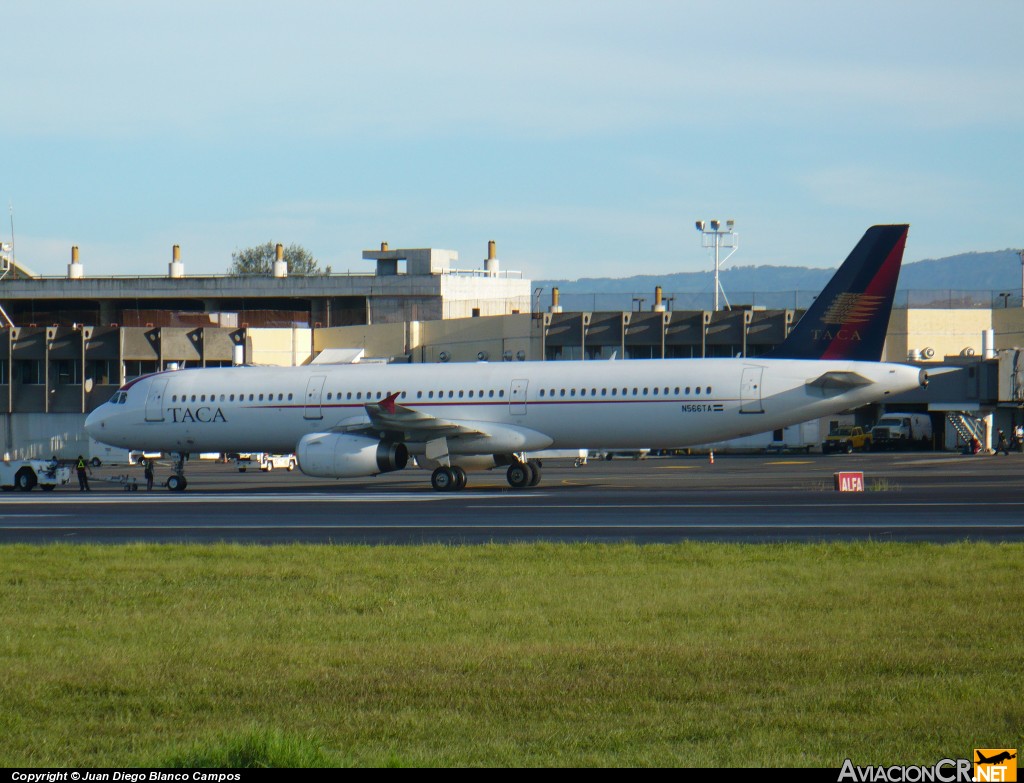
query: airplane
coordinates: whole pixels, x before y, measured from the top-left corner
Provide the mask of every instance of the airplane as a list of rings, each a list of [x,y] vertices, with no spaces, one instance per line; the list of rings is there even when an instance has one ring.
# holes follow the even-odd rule
[[[1015,759],[1017,754],[1006,751],[1003,751],[990,758],[986,758],[980,751],[976,751],[978,758],[976,763],[983,764],[998,764],[1003,761]]]
[[[767,356],[613,361],[536,361],[501,363],[263,366],[166,370],[130,380],[86,418],[85,428],[94,440],[120,447],[175,454],[175,469],[166,486],[176,492],[188,486],[183,470],[189,454],[203,451],[296,453],[300,469],[309,476],[337,478],[368,477],[405,468],[414,456],[418,465],[432,469],[431,484],[438,492],[464,489],[468,470],[505,467],[509,486],[519,489],[540,483],[541,465],[525,453],[550,449],[606,449],[677,448],[764,432],[869,404],[928,384],[925,370],[880,360],[909,225],[871,226],[785,340]]]

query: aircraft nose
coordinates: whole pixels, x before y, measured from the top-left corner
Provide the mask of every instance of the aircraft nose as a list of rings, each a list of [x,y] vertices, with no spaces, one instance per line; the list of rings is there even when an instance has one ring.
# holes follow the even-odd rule
[[[85,430],[90,437],[94,439],[99,439],[103,431],[105,415],[104,409],[104,405],[89,414],[86,419],[84,426]]]

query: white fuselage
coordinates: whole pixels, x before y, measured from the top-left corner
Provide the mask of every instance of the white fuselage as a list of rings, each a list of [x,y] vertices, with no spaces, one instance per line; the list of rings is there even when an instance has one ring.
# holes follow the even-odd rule
[[[398,405],[489,434],[485,437],[454,440],[449,446],[451,454],[485,454],[553,448],[666,448],[700,444],[772,430],[849,409],[919,387],[920,369],[903,365],[868,362],[739,358],[454,364],[316,365],[284,368],[251,366],[168,371],[137,379],[87,417],[86,427],[91,437],[114,446],[165,452],[292,452],[301,438],[311,433],[353,430],[369,422],[365,406],[399,392]],[[855,375],[864,382],[845,386],[812,383],[826,372]],[[423,440],[408,443],[410,453],[423,453]]]

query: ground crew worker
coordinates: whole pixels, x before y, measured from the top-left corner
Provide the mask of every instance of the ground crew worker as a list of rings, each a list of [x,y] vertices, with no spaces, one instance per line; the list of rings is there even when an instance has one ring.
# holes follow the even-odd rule
[[[1000,429],[998,432],[998,443],[995,450],[995,454],[997,454],[1001,451],[1008,456],[1009,454],[1009,446],[1004,432]]]
[[[87,471],[90,470],[83,456],[79,454],[76,464],[76,471],[80,487],[80,491],[91,491],[88,481]]]
[[[154,480],[154,472],[152,460],[146,460],[145,463],[144,474],[147,486],[147,491],[152,491]]]

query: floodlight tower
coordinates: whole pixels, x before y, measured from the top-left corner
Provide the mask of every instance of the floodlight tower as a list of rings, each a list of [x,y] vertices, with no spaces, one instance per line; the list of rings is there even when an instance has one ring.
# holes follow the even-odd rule
[[[719,277],[720,264],[728,260],[738,249],[738,232],[734,231],[735,222],[732,218],[726,221],[723,229],[721,221],[714,219],[707,222],[700,220],[695,221],[696,228],[702,235],[702,247],[715,249],[714,283],[714,311],[719,311],[719,291],[725,300],[726,308],[731,309],[723,288],[720,284]],[[731,249],[725,259],[720,259],[720,248]]]
[[[1024,308],[1024,249],[1021,249],[1018,254],[1019,255],[1022,267],[1022,281],[1021,286],[1022,308]]]

